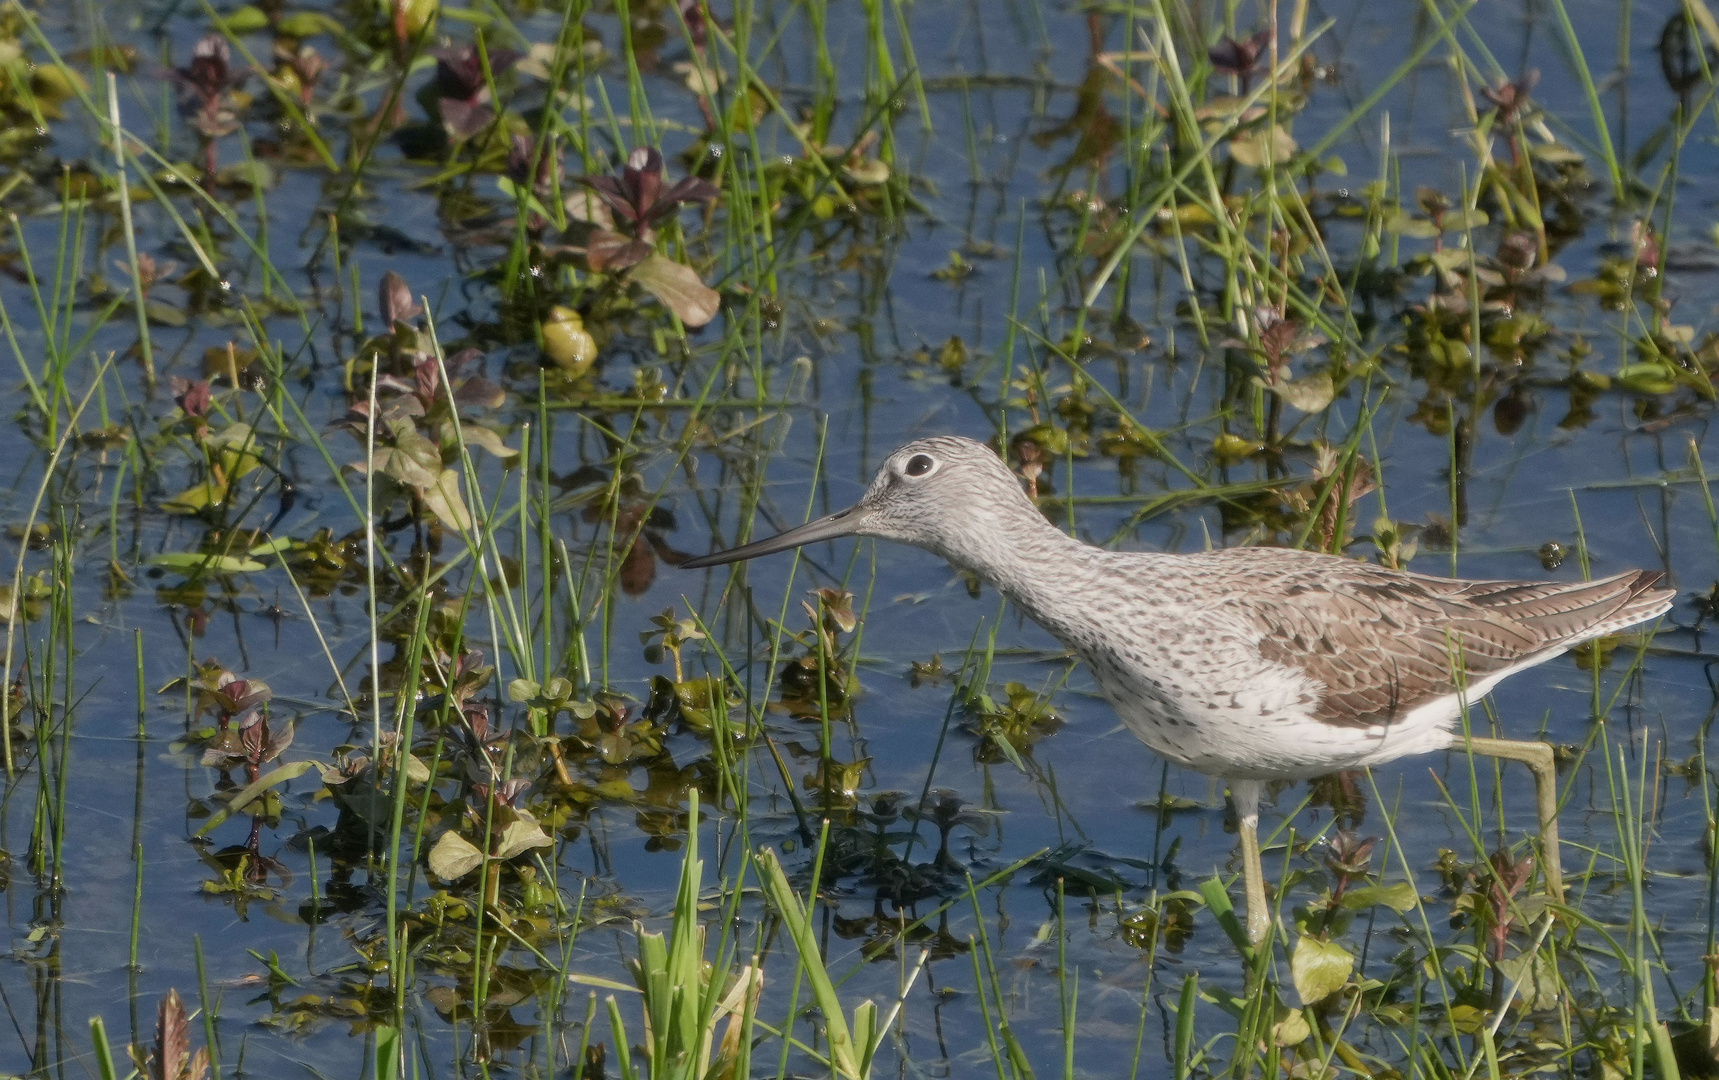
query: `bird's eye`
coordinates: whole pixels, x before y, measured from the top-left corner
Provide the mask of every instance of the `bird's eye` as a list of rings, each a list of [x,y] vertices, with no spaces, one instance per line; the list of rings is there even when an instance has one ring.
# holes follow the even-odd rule
[[[905,467],[905,474],[911,477],[920,477],[929,473],[935,464],[932,458],[925,454],[917,454],[910,458]]]

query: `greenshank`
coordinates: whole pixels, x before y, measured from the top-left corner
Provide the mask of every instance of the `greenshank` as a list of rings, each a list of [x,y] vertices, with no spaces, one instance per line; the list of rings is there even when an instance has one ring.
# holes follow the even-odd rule
[[[1404,756],[1451,748],[1525,763],[1536,779],[1544,885],[1554,900],[1562,900],[1554,758],[1545,742],[1465,737],[1458,718],[1503,679],[1579,644],[1664,614],[1674,595],[1654,572],[1630,571],[1593,581],[1479,581],[1433,577],[1298,549],[1243,547],[1184,555],[1105,550],[1073,539],[1048,522],[998,455],[982,443],[959,437],[934,437],[908,443],[889,455],[858,504],[762,541],[686,561],[686,569],[726,564],[848,535],[885,538],[926,549],[985,580],[1086,664],[1122,723],[1156,752],[1178,765],[1226,780],[1239,818],[1248,934],[1258,944],[1271,929],[1256,827],[1262,784],[1384,764]]]

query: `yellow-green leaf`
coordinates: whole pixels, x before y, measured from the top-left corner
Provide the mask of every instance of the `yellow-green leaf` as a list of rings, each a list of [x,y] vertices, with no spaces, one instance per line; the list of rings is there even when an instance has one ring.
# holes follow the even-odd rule
[[[162,567],[188,573],[202,572],[213,573],[247,573],[265,570],[265,565],[245,557],[216,555],[194,552],[181,553],[165,553],[154,556],[148,560],[149,565]]]
[[[554,842],[544,831],[533,816],[521,810],[517,818],[504,829],[496,845],[495,857],[499,859],[510,859],[530,849],[552,846]]]
[[[1354,958],[1342,945],[1305,935],[1298,940],[1291,962],[1291,972],[1296,991],[1304,1004],[1314,1004],[1340,989],[1347,981],[1354,964]]]
[[[431,871],[444,880],[452,881],[462,877],[478,867],[484,861],[482,852],[453,829],[442,835],[429,853],[428,860]]]

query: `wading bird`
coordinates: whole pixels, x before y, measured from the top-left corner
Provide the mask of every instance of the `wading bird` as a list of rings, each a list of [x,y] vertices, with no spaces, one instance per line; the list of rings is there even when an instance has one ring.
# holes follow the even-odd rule
[[[1109,551],[1073,539],[1046,521],[998,454],[970,438],[934,437],[908,443],[889,455],[858,504],[774,537],[688,561],[685,568],[712,567],[849,535],[883,538],[924,548],[984,579],[1085,663],[1122,722],[1153,750],[1178,765],[1226,780],[1240,820],[1248,934],[1258,944],[1271,928],[1256,830],[1261,785],[1272,780],[1301,780],[1451,747],[1526,763],[1537,785],[1543,872],[1550,896],[1562,900],[1553,750],[1544,742],[1465,737],[1455,729],[1463,712],[1505,678],[1592,639],[1664,614],[1674,595],[1653,572],[1631,571],[1594,581],[1559,582],[1454,580],[1405,572],[1342,557],[1290,549],[1246,547],[1184,555]]]

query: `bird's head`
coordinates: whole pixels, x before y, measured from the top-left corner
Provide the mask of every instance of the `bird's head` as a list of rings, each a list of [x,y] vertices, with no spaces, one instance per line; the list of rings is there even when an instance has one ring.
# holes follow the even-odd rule
[[[698,568],[740,561],[813,543],[848,536],[869,536],[899,541],[929,550],[957,564],[977,568],[985,566],[992,546],[1007,542],[1011,525],[1043,522],[1008,466],[985,444],[959,436],[939,436],[909,442],[888,455],[862,498],[851,507],[761,541],[690,560],[683,567]]]

